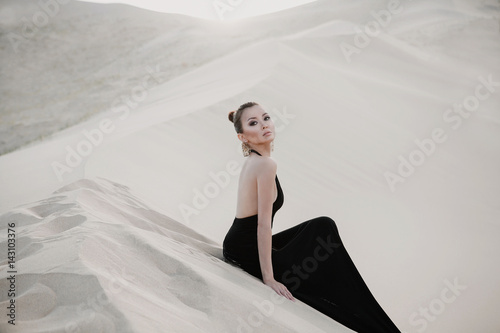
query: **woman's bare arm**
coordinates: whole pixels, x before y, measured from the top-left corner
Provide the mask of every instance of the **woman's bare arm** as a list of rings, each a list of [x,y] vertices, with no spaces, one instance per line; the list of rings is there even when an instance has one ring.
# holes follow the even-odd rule
[[[274,200],[274,188],[277,165],[272,159],[263,159],[257,178],[258,208],[258,226],[257,230],[258,248],[260,265],[264,283],[272,288],[277,293],[289,299],[294,301],[294,297],[283,284],[274,279],[272,263],[272,231],[271,227],[272,211]]]
[[[260,161],[262,164],[259,169],[259,173],[257,177],[258,209],[258,226],[257,233],[259,256],[261,270],[264,282],[269,281],[274,279],[271,257],[272,239],[271,219],[272,215],[272,209],[274,198],[274,185],[277,166],[274,160],[267,158]]]

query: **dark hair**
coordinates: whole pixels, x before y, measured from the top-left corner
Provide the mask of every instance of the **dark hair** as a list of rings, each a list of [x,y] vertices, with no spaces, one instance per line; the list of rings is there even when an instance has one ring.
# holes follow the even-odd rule
[[[241,116],[244,110],[245,109],[259,104],[255,102],[249,102],[242,104],[236,111],[230,111],[228,115],[228,119],[234,124],[234,127],[237,133],[243,133],[242,123],[241,120]]]

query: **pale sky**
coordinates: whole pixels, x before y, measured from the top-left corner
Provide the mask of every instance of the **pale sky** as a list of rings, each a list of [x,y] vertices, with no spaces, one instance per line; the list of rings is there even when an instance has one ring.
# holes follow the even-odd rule
[[[79,0],[83,1],[101,3],[123,3],[151,10],[162,12],[178,13],[203,18],[217,20],[226,20],[244,18],[279,11],[288,8],[316,1],[317,0],[113,0]]]

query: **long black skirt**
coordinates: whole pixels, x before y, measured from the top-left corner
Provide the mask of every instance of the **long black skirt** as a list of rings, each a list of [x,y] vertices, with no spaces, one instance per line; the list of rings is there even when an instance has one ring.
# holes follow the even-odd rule
[[[296,298],[358,333],[385,333],[400,332],[373,296],[351,259],[342,242],[335,222],[330,217],[321,216],[316,218],[306,221],[272,236],[272,261],[274,278],[285,285]],[[254,276],[262,279],[257,246],[257,215],[235,219],[223,242],[223,250],[224,256],[227,261],[240,267]]]

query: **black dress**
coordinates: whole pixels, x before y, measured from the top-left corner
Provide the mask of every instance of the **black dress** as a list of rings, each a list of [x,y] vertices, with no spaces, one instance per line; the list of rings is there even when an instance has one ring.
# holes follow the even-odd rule
[[[296,298],[351,329],[357,332],[368,333],[385,333],[400,332],[375,299],[362,278],[346,250],[339,235],[336,224],[330,217],[320,216],[273,235],[272,240],[272,262],[274,278],[285,285]],[[258,251],[257,232],[258,216],[254,215],[243,218],[235,218],[223,242],[223,254],[226,261],[238,266],[254,276],[262,280]],[[276,212],[284,204],[284,196],[276,174],[275,180],[277,186],[278,196],[273,204],[271,226]],[[256,154],[262,155],[253,149]]]

